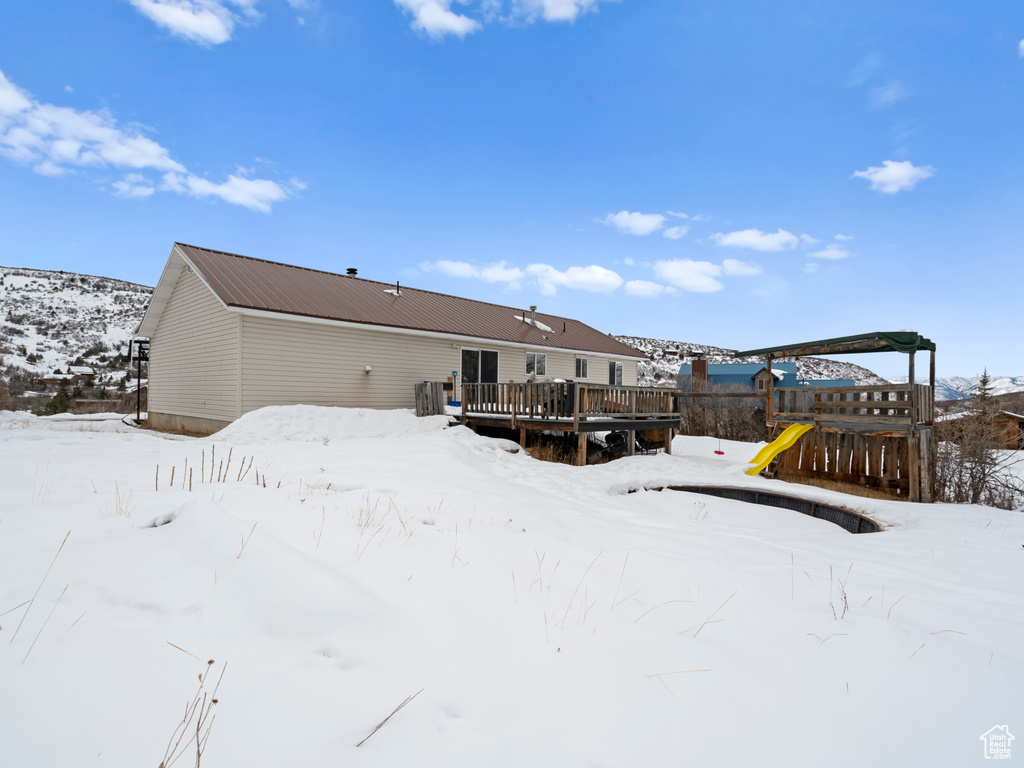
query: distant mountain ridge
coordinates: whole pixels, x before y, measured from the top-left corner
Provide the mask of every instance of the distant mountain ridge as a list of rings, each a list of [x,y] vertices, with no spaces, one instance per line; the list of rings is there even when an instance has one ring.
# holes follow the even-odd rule
[[[733,357],[735,350],[685,342],[617,335],[616,339],[648,355],[648,360],[640,362],[638,368],[638,385],[643,386],[657,386],[675,381],[680,365],[690,363],[695,353],[701,354],[711,363],[764,363],[763,357]],[[851,379],[858,385],[885,385],[887,381],[870,370],[854,364],[825,358],[812,357],[780,358],[781,362],[796,362],[798,379]]]
[[[936,378],[936,385],[935,400],[941,401],[962,399],[972,397],[980,382],[980,374],[969,378],[956,376]],[[998,396],[1020,392],[1024,392],[1024,376],[990,376],[990,387],[992,396]],[[906,383],[910,377],[903,376],[889,380],[893,383]],[[928,378],[915,377],[919,383],[928,383]]]

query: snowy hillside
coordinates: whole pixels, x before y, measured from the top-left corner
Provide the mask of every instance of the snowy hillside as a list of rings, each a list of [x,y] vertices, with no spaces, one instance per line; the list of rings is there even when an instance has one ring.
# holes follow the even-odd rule
[[[126,352],[128,341],[145,311],[152,288],[109,278],[41,270],[0,267],[0,368],[18,367],[34,375],[46,375],[57,369],[65,370],[81,356],[83,364],[100,369],[120,352]]]
[[[944,377],[936,379],[936,388],[935,399],[940,401],[961,399],[972,396],[980,381],[980,374],[970,378],[962,377]],[[996,396],[1024,392],[1024,376],[990,376],[990,383],[991,395]],[[890,379],[894,383],[905,383],[909,380],[907,376]],[[927,379],[917,378],[919,383],[927,383]]]
[[[733,358],[734,350],[692,343],[626,336],[615,336],[618,340],[647,354],[649,360],[639,362],[639,382],[640,386],[653,386],[674,382],[681,364],[691,363],[693,353],[702,353],[710,363],[762,363],[762,358]],[[781,358],[782,363],[796,360],[798,379],[852,379],[859,385],[880,385],[888,382],[865,368],[850,363],[824,358],[803,357],[799,358]]]
[[[509,441],[484,438],[441,417],[417,419],[410,413],[296,406],[251,412],[211,439],[194,439],[129,429],[118,421],[0,413],[0,464],[6,472],[0,531],[0,729],[3,766],[158,766],[203,679],[204,709],[221,674],[202,766],[225,768],[572,766],[936,766],[981,764],[981,733],[1008,720],[1014,732],[1024,674],[1024,515],[985,507],[872,500],[743,474],[758,445],[676,437],[672,455],[640,456],[585,468],[536,461]],[[886,525],[882,532],[857,535],[797,512],[687,492],[644,490],[688,483],[775,490],[852,508]],[[195,764],[195,716],[185,729],[183,766]]]

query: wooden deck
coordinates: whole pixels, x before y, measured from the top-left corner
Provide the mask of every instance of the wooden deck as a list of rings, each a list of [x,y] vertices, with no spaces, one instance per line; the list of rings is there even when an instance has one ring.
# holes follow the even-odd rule
[[[633,435],[636,431],[669,430],[664,444],[666,452],[671,453],[671,439],[681,423],[676,397],[679,393],[669,389],[602,385],[574,382],[504,383],[462,384],[462,422],[469,426],[494,426],[520,430],[520,442],[525,443],[527,431],[553,431],[577,434],[579,439],[577,457],[584,455],[587,433],[623,430],[631,432],[628,446],[631,454],[634,443]]]

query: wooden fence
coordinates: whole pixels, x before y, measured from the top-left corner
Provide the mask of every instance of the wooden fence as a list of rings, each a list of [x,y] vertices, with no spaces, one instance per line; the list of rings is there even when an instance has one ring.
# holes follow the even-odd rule
[[[444,414],[447,400],[443,382],[421,382],[415,384],[415,401],[416,417]]]

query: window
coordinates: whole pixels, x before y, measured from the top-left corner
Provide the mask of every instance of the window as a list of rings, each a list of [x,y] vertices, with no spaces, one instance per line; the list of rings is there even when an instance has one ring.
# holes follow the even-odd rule
[[[609,385],[622,385],[622,380],[623,368],[622,363],[618,362],[609,362]]]
[[[760,392],[761,391],[765,390],[766,386],[766,379],[762,378],[760,378],[757,383],[757,388]]]
[[[588,378],[588,358],[576,358],[575,362],[576,368],[576,378],[580,379],[584,379]]]
[[[498,353],[494,351],[462,349],[462,377],[463,383],[497,383],[498,365]]]
[[[526,355],[526,375],[535,374],[538,376],[546,376],[546,354],[538,353],[528,353]]]

